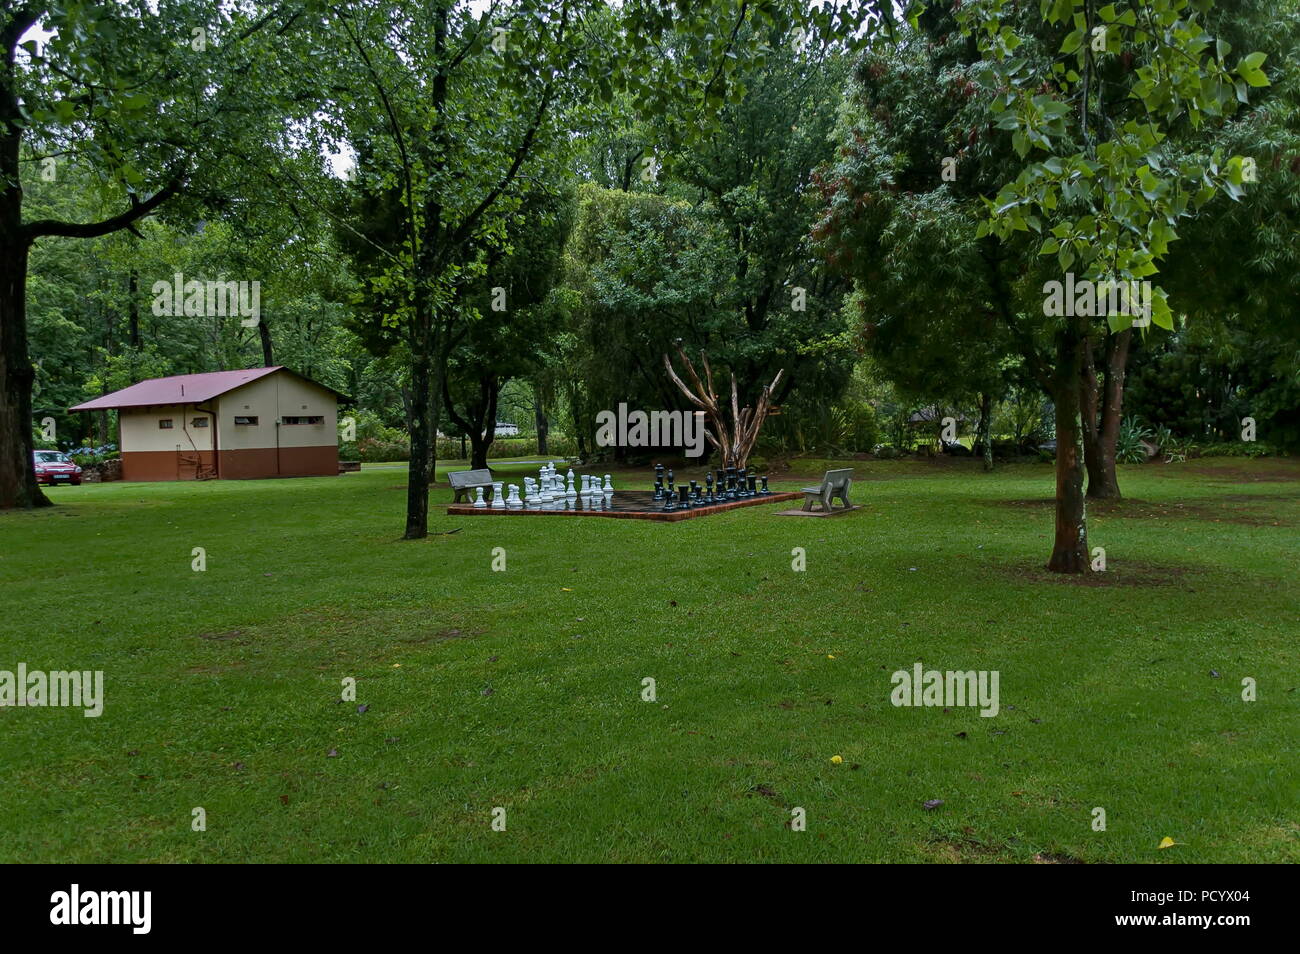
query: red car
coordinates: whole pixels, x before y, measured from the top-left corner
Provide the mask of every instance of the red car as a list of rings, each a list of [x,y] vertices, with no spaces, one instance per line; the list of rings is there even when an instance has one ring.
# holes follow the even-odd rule
[[[35,450],[34,455],[35,472],[38,484],[50,485],[61,484],[80,485],[82,477],[82,469],[71,460],[67,455],[57,451],[45,450]]]

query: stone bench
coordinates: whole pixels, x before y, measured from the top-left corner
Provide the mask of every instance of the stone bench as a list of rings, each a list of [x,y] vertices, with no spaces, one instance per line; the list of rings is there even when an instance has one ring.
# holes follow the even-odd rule
[[[827,471],[819,486],[800,488],[805,497],[803,511],[812,511],[814,503],[820,501],[825,512],[834,509],[832,503],[835,497],[839,497],[843,505],[842,509],[852,509],[848,497],[853,475],[853,469],[839,469]]]
[[[452,504],[461,502],[463,495],[468,496],[477,488],[481,487],[485,488],[485,498],[491,500],[494,479],[489,469],[477,469],[447,473],[448,481],[455,492]]]

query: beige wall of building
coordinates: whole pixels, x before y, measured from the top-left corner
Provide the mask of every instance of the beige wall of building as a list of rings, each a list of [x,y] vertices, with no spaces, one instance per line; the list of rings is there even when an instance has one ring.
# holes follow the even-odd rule
[[[211,415],[199,411],[192,405],[164,405],[147,408],[124,408],[119,413],[121,446],[124,451],[201,451],[212,449]],[[160,425],[165,421],[172,421],[169,429]],[[208,425],[195,424],[196,420]]]
[[[219,446],[220,451],[259,448],[337,446],[337,401],[333,393],[285,372],[277,372],[222,395],[216,400],[219,422]],[[321,424],[279,424],[284,417],[314,417],[322,417]],[[257,425],[236,425],[235,417],[257,417]]]

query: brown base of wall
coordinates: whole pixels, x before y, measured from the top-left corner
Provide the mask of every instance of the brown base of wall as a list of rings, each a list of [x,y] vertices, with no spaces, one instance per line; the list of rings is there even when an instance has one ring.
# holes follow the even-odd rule
[[[303,476],[338,476],[338,455],[336,446],[285,448],[220,450],[215,459],[212,451],[188,452],[163,451],[122,453],[122,479],[127,481],[197,480],[198,471],[215,469],[219,477],[227,479],[250,479]]]

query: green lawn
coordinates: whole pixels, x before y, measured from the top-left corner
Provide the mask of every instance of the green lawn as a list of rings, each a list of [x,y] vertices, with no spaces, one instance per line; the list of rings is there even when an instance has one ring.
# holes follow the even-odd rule
[[[335,479],[97,485],[52,490],[57,509],[0,516],[0,669],[103,669],[107,704],[98,720],[71,709],[0,708],[0,861],[879,861],[1300,862],[1300,606],[1296,585],[1300,476],[1296,462],[1223,460],[1122,468],[1125,503],[1091,509],[1091,545],[1107,549],[1106,573],[1060,580],[1040,569],[1050,549],[1052,475],[1048,465],[1013,466],[985,476],[976,462],[857,462],[859,512],[832,519],[787,518],[766,506],[672,524],[590,518],[446,517],[447,486],[438,485],[429,539],[401,542],[405,471],[380,467]],[[972,708],[894,708],[890,674],[919,660],[928,668],[999,671],[1001,714],[987,719]],[[344,677],[357,679],[358,703],[338,701]],[[791,548],[806,548],[808,572],[791,571]],[[206,548],[207,572],[191,570],[191,548]],[[1242,678],[1257,680],[1258,702],[1242,701]],[[807,811],[807,831],[788,827],[795,805]],[[193,807],[206,809],[207,831],[191,831]],[[643,678],[657,680],[657,701],[641,701]],[[507,571],[490,570],[495,547],[506,549]],[[1092,830],[1094,806],[1107,811],[1107,831]],[[506,831],[490,827],[495,806],[506,808]],[[807,482],[800,472],[772,484],[778,490]]]

